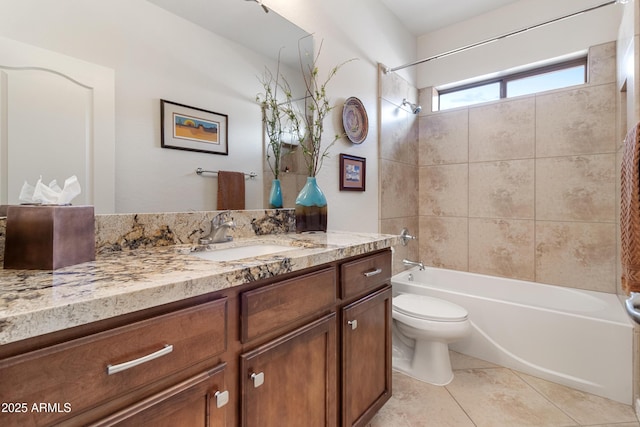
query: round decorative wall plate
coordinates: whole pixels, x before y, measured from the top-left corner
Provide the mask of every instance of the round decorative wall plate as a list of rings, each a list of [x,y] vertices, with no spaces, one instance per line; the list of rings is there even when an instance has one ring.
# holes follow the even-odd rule
[[[350,97],[345,101],[342,116],[344,129],[347,136],[350,141],[355,144],[360,144],[366,139],[368,132],[368,117],[363,104],[357,97]]]

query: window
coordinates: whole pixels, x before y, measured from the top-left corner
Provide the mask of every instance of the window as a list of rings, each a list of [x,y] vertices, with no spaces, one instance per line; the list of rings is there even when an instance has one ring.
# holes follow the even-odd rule
[[[439,109],[444,110],[462,106],[467,106],[479,103],[497,100],[500,99],[500,82],[492,82],[466,88],[460,88],[456,90],[444,92],[440,92],[439,97]]]
[[[439,91],[434,110],[443,110],[506,98],[524,95],[582,84],[586,83],[587,58],[583,57],[578,59],[508,75],[493,79]]]

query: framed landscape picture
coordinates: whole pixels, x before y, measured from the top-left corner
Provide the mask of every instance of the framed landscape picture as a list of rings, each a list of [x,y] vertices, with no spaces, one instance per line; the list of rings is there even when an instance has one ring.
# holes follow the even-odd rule
[[[353,156],[345,154],[340,154],[340,191],[365,191],[366,173],[366,159],[361,157]]]
[[[164,100],[161,100],[161,147],[217,154],[228,155],[228,119],[227,115]]]

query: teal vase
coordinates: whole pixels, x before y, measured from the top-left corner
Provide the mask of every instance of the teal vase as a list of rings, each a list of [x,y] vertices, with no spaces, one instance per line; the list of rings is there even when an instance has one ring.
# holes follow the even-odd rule
[[[322,191],[318,185],[315,177],[307,177],[306,184],[299,193],[296,199],[295,205],[296,227],[296,233],[315,231],[319,231],[326,232],[327,228],[327,203],[326,198]]]
[[[279,179],[273,179],[269,197],[269,208],[274,209],[283,208],[283,201],[282,197],[281,184]]]

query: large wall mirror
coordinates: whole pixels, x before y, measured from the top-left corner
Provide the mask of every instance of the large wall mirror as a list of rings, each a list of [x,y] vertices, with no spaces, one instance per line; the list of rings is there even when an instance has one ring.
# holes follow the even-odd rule
[[[95,204],[97,213],[184,211],[214,209],[206,200],[214,200],[215,180],[195,176],[196,168],[256,171],[259,177],[247,186],[247,209],[266,207],[264,193],[270,182],[269,170],[264,163],[264,142],[260,108],[254,98],[261,87],[258,77],[263,66],[274,67],[278,58],[292,72],[301,72],[299,51],[313,52],[313,37],[274,11],[253,0],[146,0],[118,1],[113,4],[92,0],[80,4],[67,0],[56,6],[26,0],[12,5],[5,18],[0,17],[0,48],[4,49],[0,61],[0,204],[16,204],[20,188],[25,180],[33,184],[41,174],[46,184],[51,176],[61,180],[75,173],[81,182],[84,194],[73,204]],[[161,149],[159,139],[159,100],[163,98],[229,114],[233,134],[228,157]],[[169,44],[173,38],[190,41],[191,46],[181,45],[173,58]],[[202,29],[228,40],[228,44],[217,42],[212,46]],[[19,53],[31,45],[36,48],[31,59]],[[150,191],[161,192],[162,201],[148,195]],[[231,59],[215,62],[218,54]],[[188,49],[193,49],[193,62],[188,59]],[[10,60],[6,50],[15,51]],[[294,85],[303,83],[292,78]]]
[[[299,68],[298,41],[302,40],[304,51],[312,52],[312,41],[308,33],[267,7],[254,0],[146,0],[203,28],[237,42],[270,58],[276,58],[280,53],[284,63],[297,69]]]
[[[81,205],[92,204],[107,212],[114,210],[113,196],[114,152],[114,78],[112,70],[9,39],[0,38],[0,204],[14,204],[33,202],[32,198],[19,200],[25,184],[31,185],[31,191],[24,194],[33,193],[37,180],[41,179],[43,184],[55,188],[50,182],[59,177],[58,187],[64,187],[64,180],[75,175],[83,191],[72,203]],[[53,196],[48,196],[47,201],[55,203]]]
[[[147,0],[204,28],[233,40],[272,59],[278,58],[281,63],[281,71],[292,86],[294,100],[298,98],[299,110],[303,112],[305,105],[299,100],[306,92],[304,82],[300,77],[301,72],[311,69],[313,58],[314,47],[311,35],[276,13],[256,0],[187,0],[188,8],[181,0]],[[300,150],[293,146],[284,145],[283,150],[282,170],[287,170],[280,175],[283,192],[283,207],[294,208],[297,194],[306,181],[307,174],[304,168]],[[271,171],[266,161],[266,153],[263,152],[262,207],[269,207],[268,196],[271,184]],[[247,8],[247,2],[256,4]],[[276,69],[272,67],[269,71],[275,73]]]

